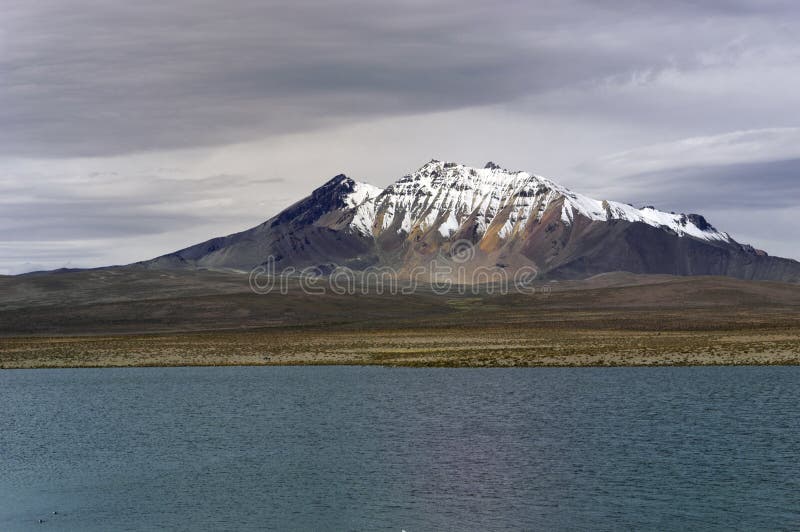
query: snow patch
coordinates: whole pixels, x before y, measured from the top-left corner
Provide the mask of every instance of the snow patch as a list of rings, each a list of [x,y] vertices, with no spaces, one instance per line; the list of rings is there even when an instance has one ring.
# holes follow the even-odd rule
[[[375,206],[375,200],[383,190],[367,183],[354,182],[354,190],[345,198],[345,202],[348,207],[355,209],[351,227],[363,235],[372,235],[373,227],[376,215]]]
[[[453,234],[459,229],[460,225],[458,221],[454,215],[452,211],[450,211],[446,220],[439,226],[438,231],[443,237],[448,238]]]

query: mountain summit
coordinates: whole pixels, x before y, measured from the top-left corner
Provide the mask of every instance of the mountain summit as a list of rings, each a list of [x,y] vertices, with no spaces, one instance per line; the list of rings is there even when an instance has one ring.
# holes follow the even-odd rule
[[[773,257],[735,241],[728,234],[715,229],[702,215],[666,213],[650,207],[639,209],[623,203],[593,199],[567,189],[546,178],[521,171],[509,171],[490,161],[482,169],[433,159],[415,171],[383,189],[338,174],[308,196],[257,227],[225,237],[217,238],[144,263],[151,267],[223,268],[249,270],[273,257],[279,267],[318,267],[324,270],[334,264],[360,270],[370,266],[389,266],[406,273],[438,256],[449,256],[454,245],[473,244],[467,267],[515,269],[531,265],[551,279],[580,278],[613,271],[683,275],[724,275],[746,279],[800,281],[800,262]]]

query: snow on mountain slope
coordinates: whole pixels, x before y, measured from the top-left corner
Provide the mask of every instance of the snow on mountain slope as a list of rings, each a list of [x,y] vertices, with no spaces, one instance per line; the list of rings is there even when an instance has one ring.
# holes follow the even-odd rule
[[[382,213],[379,230],[385,230],[391,226],[408,233],[418,229],[423,231],[437,226],[443,236],[451,236],[467,219],[472,218],[477,224],[479,233],[484,234],[504,210],[508,211],[503,217],[503,224],[499,234],[504,237],[521,228],[535,215],[534,209],[542,198],[547,203],[555,198],[544,179],[524,173],[510,173],[495,167],[479,169],[451,163],[432,161],[415,172],[402,178],[385,190],[378,198],[376,212]]]
[[[657,228],[666,228],[681,236],[690,236],[703,240],[713,241],[714,240],[730,242],[732,238],[726,233],[720,232],[708,224],[701,215],[668,213],[649,207],[638,209],[627,204],[610,201],[600,201],[578,194],[573,193],[565,190],[564,195],[566,199],[562,211],[562,222],[571,223],[576,212],[592,220],[598,221],[621,220],[644,223]]]
[[[432,160],[413,173],[405,176],[382,191],[376,187],[358,183],[348,202],[356,211],[351,226],[363,235],[376,235],[393,227],[398,232],[410,233],[435,229],[445,238],[451,237],[468,222],[476,225],[478,235],[482,237],[492,233],[505,240],[524,230],[533,221],[540,220],[544,212],[561,201],[561,220],[567,225],[574,224],[577,214],[593,221],[620,220],[643,223],[654,227],[667,229],[682,237],[688,236],[707,241],[732,242],[730,236],[718,231],[708,224],[702,216],[667,213],[649,207],[638,209],[623,203],[596,200],[573,192],[543,177],[520,171],[509,171],[489,162],[484,168],[474,168],[450,162]]]
[[[359,233],[367,236],[372,235],[372,229],[375,218],[375,200],[383,191],[381,188],[365,183],[353,181],[353,191],[345,197],[345,203],[347,207],[354,209],[353,219],[350,225]]]

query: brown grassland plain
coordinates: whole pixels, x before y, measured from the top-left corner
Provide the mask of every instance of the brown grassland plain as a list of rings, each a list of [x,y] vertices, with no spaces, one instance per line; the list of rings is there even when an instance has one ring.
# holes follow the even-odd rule
[[[255,295],[249,291],[245,275],[210,272],[163,273],[142,270],[112,269],[0,278],[0,368],[222,365],[285,365],[352,364],[403,366],[480,367],[539,366],[764,365],[800,363],[800,286],[775,283],[754,283],[721,278],[691,278],[611,274],[581,281],[542,284],[537,293],[500,295],[464,293],[437,295],[423,289],[410,296],[366,293],[355,295],[306,295],[295,289],[286,294]]]

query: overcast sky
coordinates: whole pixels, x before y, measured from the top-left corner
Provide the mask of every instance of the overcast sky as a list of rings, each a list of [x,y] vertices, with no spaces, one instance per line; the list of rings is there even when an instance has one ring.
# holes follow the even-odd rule
[[[529,170],[595,197],[705,215],[714,226],[771,253],[800,259],[800,31],[800,2],[775,0],[637,0],[437,1],[319,0],[0,0],[0,275],[45,268],[98,266],[147,259],[209,238],[257,225],[339,172],[383,187],[432,158],[482,165],[492,159],[507,168]]]

